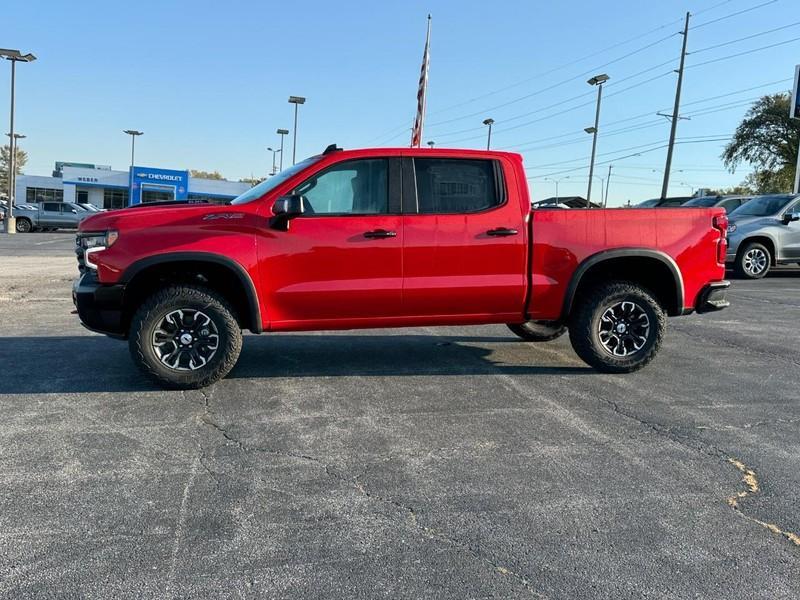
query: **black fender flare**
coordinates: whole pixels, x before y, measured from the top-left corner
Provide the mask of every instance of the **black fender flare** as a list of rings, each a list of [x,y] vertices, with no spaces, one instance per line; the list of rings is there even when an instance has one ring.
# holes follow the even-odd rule
[[[566,289],[562,309],[562,320],[566,320],[572,310],[576,292],[584,275],[593,267],[607,260],[622,258],[648,258],[657,260],[666,266],[672,274],[674,280],[676,293],[675,302],[676,310],[675,314],[681,314],[684,309],[684,300],[685,296],[683,278],[680,270],[674,259],[664,252],[648,248],[637,248],[619,248],[601,251],[586,258],[577,266]]]
[[[247,298],[248,310],[247,320],[249,324],[248,328],[254,333],[262,333],[263,329],[257,291],[252,279],[246,269],[240,264],[227,256],[205,252],[174,252],[155,255],[138,260],[127,267],[118,282],[126,285],[133,280],[137,274],[150,267],[161,264],[185,261],[203,262],[216,264],[227,268],[235,274],[242,285]]]

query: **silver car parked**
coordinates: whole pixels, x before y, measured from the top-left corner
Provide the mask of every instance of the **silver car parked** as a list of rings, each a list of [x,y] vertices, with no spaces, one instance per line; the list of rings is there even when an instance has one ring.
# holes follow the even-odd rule
[[[756,196],[729,214],[727,264],[733,267],[738,275],[750,279],[756,279],[764,277],[773,265],[800,262],[800,195],[781,194],[775,195]]]

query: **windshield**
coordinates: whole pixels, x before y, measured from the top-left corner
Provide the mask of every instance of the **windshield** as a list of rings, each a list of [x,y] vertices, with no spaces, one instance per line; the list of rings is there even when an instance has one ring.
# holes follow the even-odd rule
[[[639,207],[654,207],[659,203],[660,199],[652,199],[641,202],[635,206]]]
[[[309,167],[320,160],[322,156],[313,156],[288,168],[274,176],[263,181],[245,192],[230,202],[233,204],[241,204],[250,202],[263,196],[277,187],[299,172]]]
[[[738,216],[768,216],[777,213],[794,198],[793,196],[783,195],[775,195],[771,196],[762,196],[754,198],[742,205],[731,213],[731,217]]]
[[[100,209],[95,206],[91,204],[86,204],[82,203],[78,205],[85,210],[89,212],[100,212]]]
[[[717,197],[712,196],[710,197],[702,197],[696,198],[685,203],[683,206],[688,207],[713,207],[718,201]]]

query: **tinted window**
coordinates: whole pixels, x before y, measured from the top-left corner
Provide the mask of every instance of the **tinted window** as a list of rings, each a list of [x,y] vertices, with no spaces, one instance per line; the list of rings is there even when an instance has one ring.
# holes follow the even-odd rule
[[[776,195],[774,196],[762,196],[754,198],[742,205],[731,214],[735,216],[767,216],[772,215],[780,211],[793,197],[785,195]]]
[[[735,198],[733,199],[729,199],[724,201],[719,205],[725,209],[726,213],[729,213],[737,208],[741,205],[742,199]]]
[[[361,159],[339,163],[305,181],[295,189],[295,193],[305,196],[306,201],[305,211],[310,214],[379,214],[388,212],[388,161],[384,159]]]
[[[439,213],[465,213],[481,211],[499,205],[501,201],[495,182],[494,162],[486,160],[475,160],[418,158],[414,160],[419,208],[419,212],[424,214]]]
[[[647,207],[655,207],[660,201],[660,199],[651,199],[642,202],[635,206],[642,208]]]
[[[60,203],[44,203],[43,206],[43,210],[46,211],[56,212],[60,212],[61,208],[60,209],[61,205]]]
[[[719,198],[713,196],[708,197],[704,197],[696,198],[685,203],[684,206],[689,207],[714,207]]]

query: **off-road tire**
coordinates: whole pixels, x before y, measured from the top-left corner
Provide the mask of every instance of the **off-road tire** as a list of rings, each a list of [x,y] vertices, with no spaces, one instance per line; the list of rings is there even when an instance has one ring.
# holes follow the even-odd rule
[[[661,346],[666,326],[666,316],[664,310],[649,290],[633,283],[621,281],[602,284],[592,289],[577,304],[571,316],[569,327],[569,337],[574,350],[581,359],[598,371],[606,373],[628,373],[641,369],[654,359]],[[620,306],[623,302],[635,304],[648,319],[649,328],[642,347],[626,356],[616,356],[605,347],[601,339],[600,328],[602,316],[611,308]]]
[[[33,231],[32,223],[29,219],[22,217],[24,218],[16,218],[16,232],[21,233],[29,233]]]
[[[129,349],[134,363],[149,377],[165,388],[174,389],[196,389],[210,385],[227,375],[238,359],[242,345],[242,332],[234,311],[223,297],[208,288],[196,285],[174,285],[159,290],[149,297],[138,309],[133,316],[129,334]],[[219,337],[217,350],[205,365],[193,370],[176,370],[161,362],[152,343],[155,330],[169,313],[178,309],[200,311],[210,318],[217,330]]]
[[[524,341],[535,342],[547,342],[558,338],[564,334],[567,330],[566,326],[560,323],[548,321],[529,321],[521,324],[508,324],[507,327],[516,335]]]
[[[753,280],[762,278],[769,272],[772,262],[772,257],[769,249],[762,244],[757,242],[748,242],[738,253],[735,263],[735,272],[738,277]],[[761,253],[765,258],[766,263],[762,270],[756,272],[752,267],[748,267],[747,261],[751,253]]]

